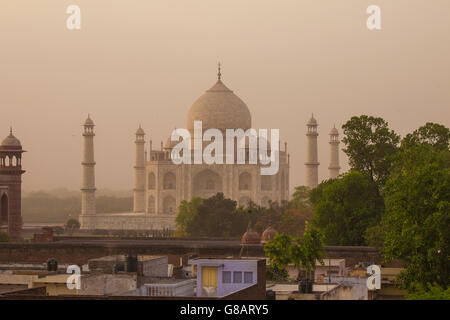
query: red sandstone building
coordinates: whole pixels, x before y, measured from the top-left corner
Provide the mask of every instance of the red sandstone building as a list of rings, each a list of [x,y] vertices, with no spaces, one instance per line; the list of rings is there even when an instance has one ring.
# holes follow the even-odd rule
[[[8,232],[11,242],[21,242],[21,236],[22,222],[21,215],[21,191],[22,175],[25,171],[22,168],[22,153],[25,152],[22,148],[20,141],[12,134],[12,128],[9,135],[3,141],[0,147],[0,224],[2,231]]]

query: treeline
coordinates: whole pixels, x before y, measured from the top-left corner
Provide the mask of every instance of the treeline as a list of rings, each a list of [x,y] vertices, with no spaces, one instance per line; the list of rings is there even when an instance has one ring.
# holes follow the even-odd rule
[[[246,231],[250,224],[253,229],[261,234],[265,229],[271,226],[281,233],[297,237],[302,235],[305,229],[305,223],[312,215],[312,209],[310,204],[305,197],[308,195],[305,187],[298,187],[295,192],[292,201],[279,204],[275,202],[271,202],[268,207],[263,207],[251,202],[244,206],[237,206],[237,202],[226,198],[221,192],[207,199],[195,197],[190,201],[182,201],[179,207],[179,212],[176,218],[178,236],[207,237],[241,237]]]
[[[450,151],[449,146],[450,130],[441,124],[428,123],[402,138],[388,127],[388,123],[383,119],[363,115],[359,117],[353,117],[343,125],[344,139],[344,151],[348,156],[351,170],[335,179],[325,181],[310,192],[310,199],[314,208],[314,216],[311,221],[313,226],[323,234],[325,245],[369,245],[379,247],[386,260],[401,259],[406,262],[407,270],[398,278],[403,286],[411,292],[439,287],[446,289],[450,281],[450,231]]]
[[[81,195],[78,193],[68,192],[62,195],[58,193],[55,194],[51,192],[40,191],[36,192],[30,192],[22,197],[22,216],[24,223],[65,223],[71,218],[78,218],[81,212]],[[98,213],[112,213],[129,212],[132,210],[133,200],[131,196],[120,197],[116,196],[101,195],[96,197],[96,208]]]

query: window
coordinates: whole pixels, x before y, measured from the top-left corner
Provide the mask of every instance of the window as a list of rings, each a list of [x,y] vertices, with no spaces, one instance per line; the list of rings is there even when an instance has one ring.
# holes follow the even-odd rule
[[[231,271],[223,271],[222,276],[222,282],[225,283],[231,283]]]
[[[253,272],[244,272],[244,283],[253,283]]]
[[[233,272],[233,283],[242,283],[242,272]]]

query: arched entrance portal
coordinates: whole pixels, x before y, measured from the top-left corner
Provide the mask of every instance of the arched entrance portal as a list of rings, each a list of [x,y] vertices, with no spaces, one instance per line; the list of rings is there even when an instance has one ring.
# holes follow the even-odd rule
[[[0,203],[0,225],[8,225],[8,215],[9,217],[8,210],[8,198],[6,194],[4,194],[1,196]]]
[[[219,192],[222,192],[222,180],[221,176],[217,173],[208,169],[206,169],[195,175],[193,183],[193,195],[198,197],[207,198],[213,196]]]

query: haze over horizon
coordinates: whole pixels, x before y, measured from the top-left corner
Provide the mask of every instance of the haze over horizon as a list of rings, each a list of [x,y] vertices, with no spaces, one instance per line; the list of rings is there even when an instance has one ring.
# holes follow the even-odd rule
[[[319,180],[328,178],[329,155],[328,133],[335,123],[342,137],[342,126],[351,116],[365,114],[383,117],[395,131],[403,136],[428,122],[436,122],[450,127],[450,25],[448,0],[435,0],[432,7],[426,0],[349,0],[345,1],[275,0],[189,0],[122,1],[114,0],[33,1],[17,0],[2,4],[0,15],[2,46],[0,54],[0,141],[8,135],[10,124],[25,148],[23,190],[47,190],[63,187],[73,191],[81,186],[82,125],[89,112],[96,125],[95,130],[96,185],[98,189],[132,190],[135,148],[133,135],[140,123],[157,150],[175,127],[186,128],[186,115],[191,104],[216,82],[217,61],[222,62],[222,80],[250,107],[253,128],[280,128],[282,150],[286,140],[291,158],[290,189],[305,183],[306,122],[313,112],[319,124]],[[366,8],[372,4],[380,5],[382,14],[382,31],[369,31],[366,27]],[[71,3],[81,7],[81,31],[66,30],[66,8]],[[340,152],[342,172],[348,170],[346,154]]]

